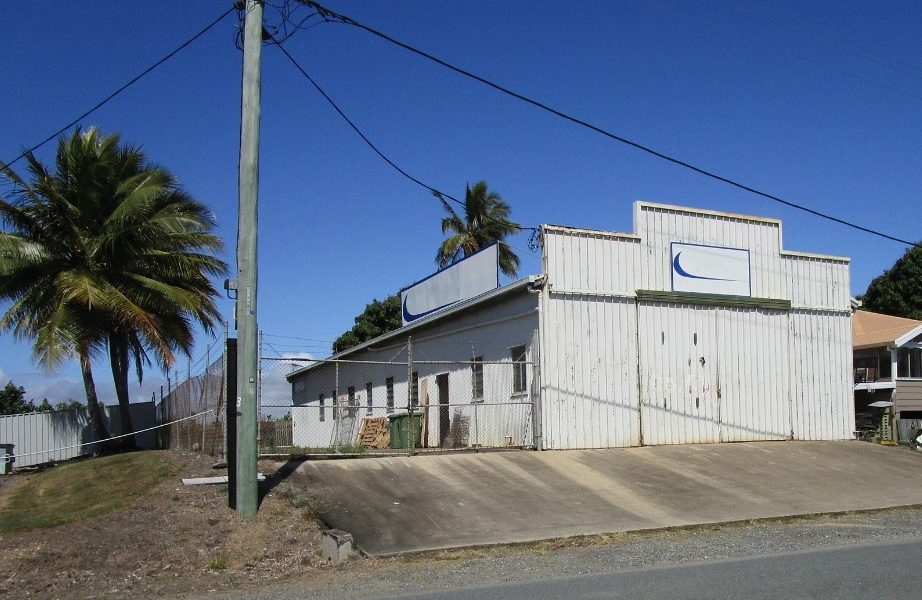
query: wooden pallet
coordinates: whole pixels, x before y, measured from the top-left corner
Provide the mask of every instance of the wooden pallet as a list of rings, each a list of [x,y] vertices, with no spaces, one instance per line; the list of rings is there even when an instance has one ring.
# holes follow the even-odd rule
[[[390,436],[389,419],[386,417],[378,417],[376,418],[364,417],[361,422],[358,435],[357,442],[365,448],[381,449],[388,448],[390,444]]]

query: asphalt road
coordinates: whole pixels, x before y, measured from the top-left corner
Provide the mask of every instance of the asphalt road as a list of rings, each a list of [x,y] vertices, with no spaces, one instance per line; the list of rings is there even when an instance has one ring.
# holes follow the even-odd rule
[[[822,599],[907,598],[918,599],[922,594],[922,584],[918,570],[922,560],[922,537],[905,540],[733,559],[548,580],[537,582],[478,587],[452,591],[393,597],[405,599],[418,598],[450,600],[480,600],[484,598],[501,598],[510,600],[575,599],[667,599],[671,600],[698,599],[778,599],[801,598]]]
[[[662,598],[666,600],[701,598],[922,598],[922,578],[919,569],[922,560],[922,507],[868,512],[621,534],[591,538],[383,559],[356,559],[344,565],[297,578],[246,585],[235,590],[218,593],[189,595],[197,600],[343,600],[401,598]]]

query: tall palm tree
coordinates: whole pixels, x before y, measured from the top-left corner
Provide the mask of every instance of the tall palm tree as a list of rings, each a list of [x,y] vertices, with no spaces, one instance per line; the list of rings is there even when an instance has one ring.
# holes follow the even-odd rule
[[[14,301],[0,320],[0,330],[11,330],[19,337],[32,339],[36,362],[47,368],[55,368],[70,355],[79,357],[90,415],[97,436],[106,437],[99,411],[91,365],[92,359],[107,350],[119,401],[123,432],[132,431],[129,409],[128,373],[133,362],[140,379],[151,358],[166,367],[174,362],[177,350],[188,355],[192,342],[192,323],[197,322],[209,330],[220,317],[213,299],[217,294],[208,277],[225,273],[226,265],[212,254],[221,250],[221,240],[212,234],[213,220],[209,211],[180,188],[168,171],[149,165],[139,147],[121,146],[117,135],[100,136],[94,128],[82,134],[79,129],[59,141],[54,172],[30,155],[27,159],[31,182],[26,182],[4,164],[1,171],[12,185],[11,201],[0,198],[0,215],[11,231],[0,233],[0,298]]]
[[[441,269],[494,243],[499,243],[499,265],[502,272],[511,277],[515,277],[519,267],[519,258],[503,239],[521,229],[520,224],[510,221],[511,209],[498,193],[489,191],[485,181],[479,181],[473,186],[466,186],[463,219],[439,193],[435,194],[448,214],[441,221],[442,233],[451,233],[442,243],[437,253],[436,262]]]

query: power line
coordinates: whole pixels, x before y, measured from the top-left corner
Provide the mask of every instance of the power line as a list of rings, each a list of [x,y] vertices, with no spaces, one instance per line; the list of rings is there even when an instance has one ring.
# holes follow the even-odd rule
[[[74,119],[38,143],[24,151],[13,160],[7,163],[6,166],[11,166],[27,155],[33,152],[66,131],[103,106],[122,92],[178,53],[197,39],[203,35],[227,16],[236,10],[233,5],[201,30],[165,56],[142,71],[123,85]]]
[[[448,199],[463,207],[465,203],[449,194],[431,186],[410,174],[398,165],[380,150],[358,127],[337,104],[294,58],[282,44],[276,42],[275,46],[279,48],[300,73],[310,82],[317,91],[376,154],[389,165],[406,178],[429,191],[436,197],[443,200]],[[502,225],[522,231],[530,231],[537,235],[537,228],[524,226],[514,223],[497,219],[485,213],[486,218]]]
[[[312,0],[297,0],[319,11],[322,17],[331,21],[351,25],[464,76],[475,80],[502,93],[522,101],[554,115],[607,137],[679,166],[753,194],[843,225],[896,242],[912,246],[918,244],[819,211],[766,192],[685,161],[671,156],[648,146],[621,136],[510,89],[474,73],[447,62],[431,54],[407,44],[351,18],[337,13],[318,4]],[[282,48],[292,61],[290,55]]]

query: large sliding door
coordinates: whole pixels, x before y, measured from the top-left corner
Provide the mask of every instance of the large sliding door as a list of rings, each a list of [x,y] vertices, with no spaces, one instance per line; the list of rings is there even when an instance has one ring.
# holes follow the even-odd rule
[[[639,304],[638,335],[640,363],[642,440],[645,445],[704,443],[719,441],[719,420],[717,370],[718,349],[715,312],[713,307],[694,305],[675,305],[644,301]]]

